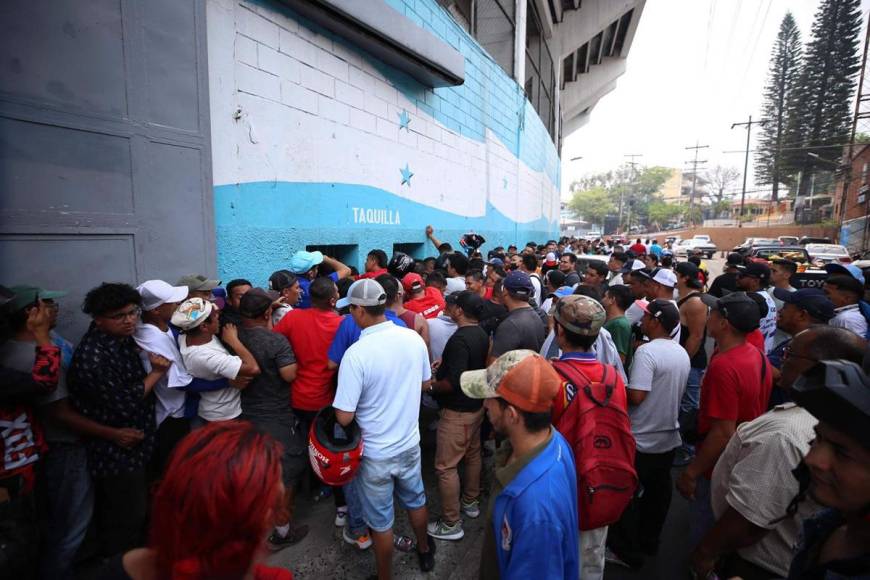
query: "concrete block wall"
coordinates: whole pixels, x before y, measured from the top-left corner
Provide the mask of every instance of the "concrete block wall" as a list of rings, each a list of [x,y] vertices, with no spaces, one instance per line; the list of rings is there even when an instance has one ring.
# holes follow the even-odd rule
[[[207,0],[209,67],[218,268],[221,277],[245,276],[262,285],[272,271],[285,267],[294,250],[320,245],[359,268],[369,248],[382,248],[390,254],[397,244],[419,257],[436,253],[423,234],[426,224],[435,226],[439,237],[456,245],[459,237],[470,229],[487,237],[487,247],[551,238],[558,234],[559,196],[559,159],[551,138],[517,84],[432,0],[387,0],[401,18],[405,16],[454,47],[465,57],[466,83],[459,87],[430,89],[293,13],[283,5],[263,0]]]

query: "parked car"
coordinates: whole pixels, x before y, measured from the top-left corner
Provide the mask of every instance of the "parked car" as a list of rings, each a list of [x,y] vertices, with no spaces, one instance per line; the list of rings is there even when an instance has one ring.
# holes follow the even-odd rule
[[[827,237],[812,237],[804,236],[799,239],[798,243],[799,245],[816,244],[831,244],[832,240]]]
[[[733,248],[733,252],[739,253],[745,257],[749,254],[752,248],[763,246],[775,246],[780,245],[778,239],[770,238],[763,238],[749,237],[741,244]]]
[[[687,257],[691,252],[700,251],[707,259],[711,259],[717,250],[717,247],[711,242],[700,239],[692,238],[694,239],[682,240],[674,246],[673,250],[675,257]]]
[[[756,261],[763,261],[769,264],[777,259],[787,259],[798,263],[798,271],[791,277],[790,282],[793,287],[798,289],[807,288],[822,288],[828,275],[825,270],[811,263],[811,258],[805,247],[797,245],[790,246],[769,245],[753,247],[749,252],[749,259]]]
[[[699,240],[701,240],[705,242],[711,242],[711,239],[709,235],[703,234],[697,234],[699,235],[694,235],[692,239]]]
[[[789,246],[798,245],[798,241],[799,241],[798,237],[794,236],[779,236],[778,239],[781,245],[785,246]]]
[[[805,245],[806,250],[814,264],[826,264],[834,262],[845,263],[851,262],[851,257],[846,248],[841,245],[825,243],[812,243]]]

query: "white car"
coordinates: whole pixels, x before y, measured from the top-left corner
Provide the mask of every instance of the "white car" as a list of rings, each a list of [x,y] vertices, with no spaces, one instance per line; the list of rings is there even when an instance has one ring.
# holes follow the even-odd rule
[[[673,252],[676,257],[688,257],[689,253],[694,250],[700,251],[707,259],[711,259],[717,250],[717,247],[710,241],[708,236],[704,236],[709,239],[694,238],[680,241],[673,247]]]
[[[822,265],[834,262],[843,263],[847,263],[852,260],[846,248],[842,245],[830,244],[807,244],[805,247],[813,264],[816,265],[820,264]]]

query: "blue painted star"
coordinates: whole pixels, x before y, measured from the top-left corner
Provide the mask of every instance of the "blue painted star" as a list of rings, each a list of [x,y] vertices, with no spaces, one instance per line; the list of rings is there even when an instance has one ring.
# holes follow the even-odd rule
[[[401,185],[408,184],[410,188],[410,181],[414,174],[410,171],[407,162],[405,168],[400,168],[400,172],[402,176],[402,180]]]
[[[402,112],[398,113],[400,126],[400,131],[403,127],[405,130],[409,130],[409,124],[411,120],[408,114],[407,110],[402,110]]]

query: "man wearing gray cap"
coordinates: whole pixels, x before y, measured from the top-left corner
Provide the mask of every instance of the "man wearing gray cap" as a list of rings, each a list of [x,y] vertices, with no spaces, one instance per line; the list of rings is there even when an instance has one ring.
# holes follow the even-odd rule
[[[350,316],[363,329],[359,340],[348,348],[341,360],[336,395],[333,404],[338,422],[345,427],[355,419],[362,430],[365,450],[357,476],[352,482],[353,492],[361,499],[363,516],[372,533],[379,578],[390,578],[393,550],[394,490],[400,503],[407,511],[415,534],[420,568],[424,573],[434,568],[435,541],[427,535],[428,513],[422,477],[419,428],[419,410],[422,392],[431,390],[431,371],[427,347],[421,337],[412,330],[395,325],[385,318],[386,293],[380,283],[370,279],[361,279],[352,284],[346,297],[335,304],[339,308],[350,307]]]

